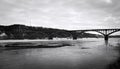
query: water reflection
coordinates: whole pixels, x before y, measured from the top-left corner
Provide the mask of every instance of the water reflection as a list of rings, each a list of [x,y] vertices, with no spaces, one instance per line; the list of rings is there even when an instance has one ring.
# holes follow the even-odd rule
[[[120,69],[120,44],[118,42],[116,49],[119,53],[119,55],[116,61],[113,62],[108,65],[107,69]]]
[[[118,42],[117,41],[119,40],[110,40],[110,44],[106,44],[109,45],[111,44],[113,46],[107,46],[107,50],[104,41],[102,41],[98,39],[81,39],[83,40],[70,41],[66,41],[73,44],[72,45],[74,46],[67,46],[55,48],[34,48],[28,49],[13,49],[7,50],[7,49],[0,53],[0,69],[106,69],[107,66],[109,66],[108,68],[112,68],[110,66],[111,66],[113,62],[117,60],[118,57],[119,59],[119,51],[113,48],[115,47]],[[41,42],[36,42],[39,43]],[[111,65],[109,65],[110,63]]]
[[[105,45],[108,46],[108,40],[105,40]]]

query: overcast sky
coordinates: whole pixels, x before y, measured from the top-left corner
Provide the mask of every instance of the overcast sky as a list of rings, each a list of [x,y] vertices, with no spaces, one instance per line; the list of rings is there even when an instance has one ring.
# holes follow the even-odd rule
[[[64,29],[85,29],[102,28],[116,28],[120,27],[120,0],[0,0],[0,24],[3,25],[20,24],[30,25],[35,26],[39,26],[48,27]]]

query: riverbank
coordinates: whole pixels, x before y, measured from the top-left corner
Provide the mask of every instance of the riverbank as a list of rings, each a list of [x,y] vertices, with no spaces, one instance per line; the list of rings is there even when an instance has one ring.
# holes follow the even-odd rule
[[[11,41],[5,41],[7,42],[0,43],[0,47],[10,47],[23,48],[54,48],[66,46],[72,46],[72,44],[70,43],[67,42],[69,41],[57,41],[43,40],[38,40],[40,41],[34,40],[23,40],[13,41],[9,40]]]

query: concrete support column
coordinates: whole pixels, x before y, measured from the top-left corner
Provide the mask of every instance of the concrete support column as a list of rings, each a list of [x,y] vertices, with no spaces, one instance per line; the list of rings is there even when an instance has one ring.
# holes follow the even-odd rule
[[[54,38],[52,37],[48,37],[49,40],[52,40]]]
[[[73,36],[73,40],[77,40],[77,36]]]
[[[104,35],[104,40],[107,41],[108,41],[109,37],[109,35]]]

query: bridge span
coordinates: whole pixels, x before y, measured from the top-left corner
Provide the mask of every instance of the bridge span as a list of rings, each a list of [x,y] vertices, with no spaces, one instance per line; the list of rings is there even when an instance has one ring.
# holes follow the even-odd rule
[[[117,29],[93,29],[81,30],[71,30],[73,31],[81,33],[81,34],[87,31],[94,31],[99,33],[103,35],[104,36],[104,40],[108,41],[110,35],[116,32],[120,31],[120,28],[115,28]],[[78,39],[75,37],[73,37],[73,39]]]

